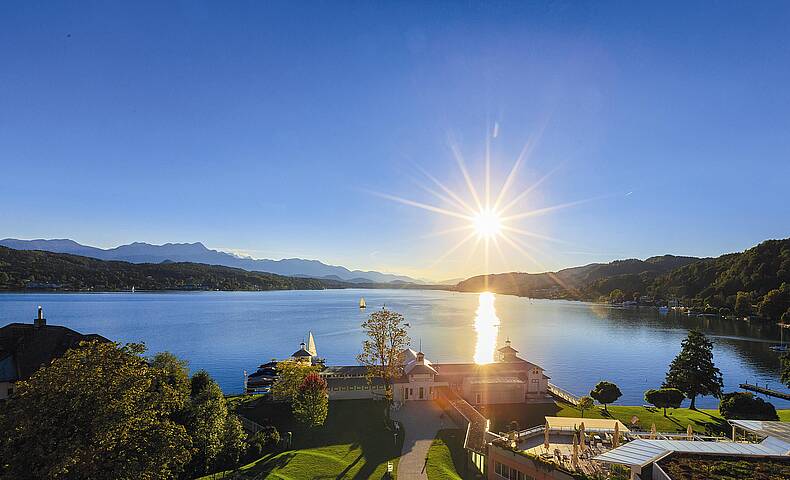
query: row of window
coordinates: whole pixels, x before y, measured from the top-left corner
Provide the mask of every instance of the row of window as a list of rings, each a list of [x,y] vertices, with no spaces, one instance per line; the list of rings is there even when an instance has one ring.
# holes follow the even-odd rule
[[[495,462],[495,473],[501,478],[512,480],[535,480],[535,478],[507,465]]]
[[[344,387],[346,386],[338,387],[332,387],[332,391],[344,391],[363,390],[367,390],[376,389],[380,390],[384,389],[384,385],[374,385],[372,386],[367,385],[363,386],[359,386],[353,387],[355,386]]]

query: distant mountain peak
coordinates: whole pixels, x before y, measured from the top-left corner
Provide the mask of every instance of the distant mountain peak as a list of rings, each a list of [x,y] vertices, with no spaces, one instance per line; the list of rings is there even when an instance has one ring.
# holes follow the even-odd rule
[[[261,259],[210,249],[200,242],[186,243],[168,243],[157,245],[141,242],[135,242],[108,249],[104,249],[82,245],[72,240],[28,240],[6,239],[0,241],[0,245],[19,250],[38,250],[79,255],[105,260],[117,260],[135,263],[187,262],[219,265],[252,271],[265,272],[288,276],[323,278],[331,276],[340,280],[364,283],[389,283],[395,281],[409,283],[425,283],[410,277],[373,271],[350,270],[341,266],[329,265],[314,259],[291,258],[279,260]]]

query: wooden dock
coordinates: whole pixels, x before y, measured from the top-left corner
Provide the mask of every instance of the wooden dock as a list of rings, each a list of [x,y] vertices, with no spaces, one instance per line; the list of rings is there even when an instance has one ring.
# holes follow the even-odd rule
[[[786,400],[790,400],[790,393],[785,393],[759,386],[746,383],[743,383],[739,385],[742,389],[751,391],[769,396]]]

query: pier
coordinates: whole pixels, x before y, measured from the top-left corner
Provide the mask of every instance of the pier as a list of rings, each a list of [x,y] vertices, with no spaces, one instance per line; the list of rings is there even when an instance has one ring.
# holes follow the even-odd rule
[[[786,400],[790,400],[790,393],[781,392],[756,385],[745,383],[740,383],[740,388],[769,396]]]

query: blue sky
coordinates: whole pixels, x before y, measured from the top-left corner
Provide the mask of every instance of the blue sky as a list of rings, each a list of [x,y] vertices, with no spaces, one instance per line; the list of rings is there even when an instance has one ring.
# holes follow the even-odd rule
[[[489,136],[493,191],[497,190],[528,138],[544,132],[515,178],[512,195],[559,168],[517,206],[520,212],[586,199],[596,200],[517,221],[514,226],[565,242],[523,239],[530,255],[504,245],[503,258],[492,252],[490,271],[538,271],[619,258],[671,253],[707,256],[741,250],[768,238],[790,235],[790,49],[786,34],[790,10],[788,2],[714,2],[638,5],[633,2],[544,2],[307,2],[9,2],[0,6],[0,237],[65,238],[105,247],[131,242],[192,242],[266,258],[305,257],[355,268],[376,269],[440,279],[484,273],[483,252],[467,245],[437,262],[463,235],[430,235],[466,222],[387,200],[370,192],[380,192],[447,207],[418,185],[431,183],[418,169],[424,169],[457,193],[467,192],[449,146],[458,146],[478,187],[484,186],[484,147]]]

